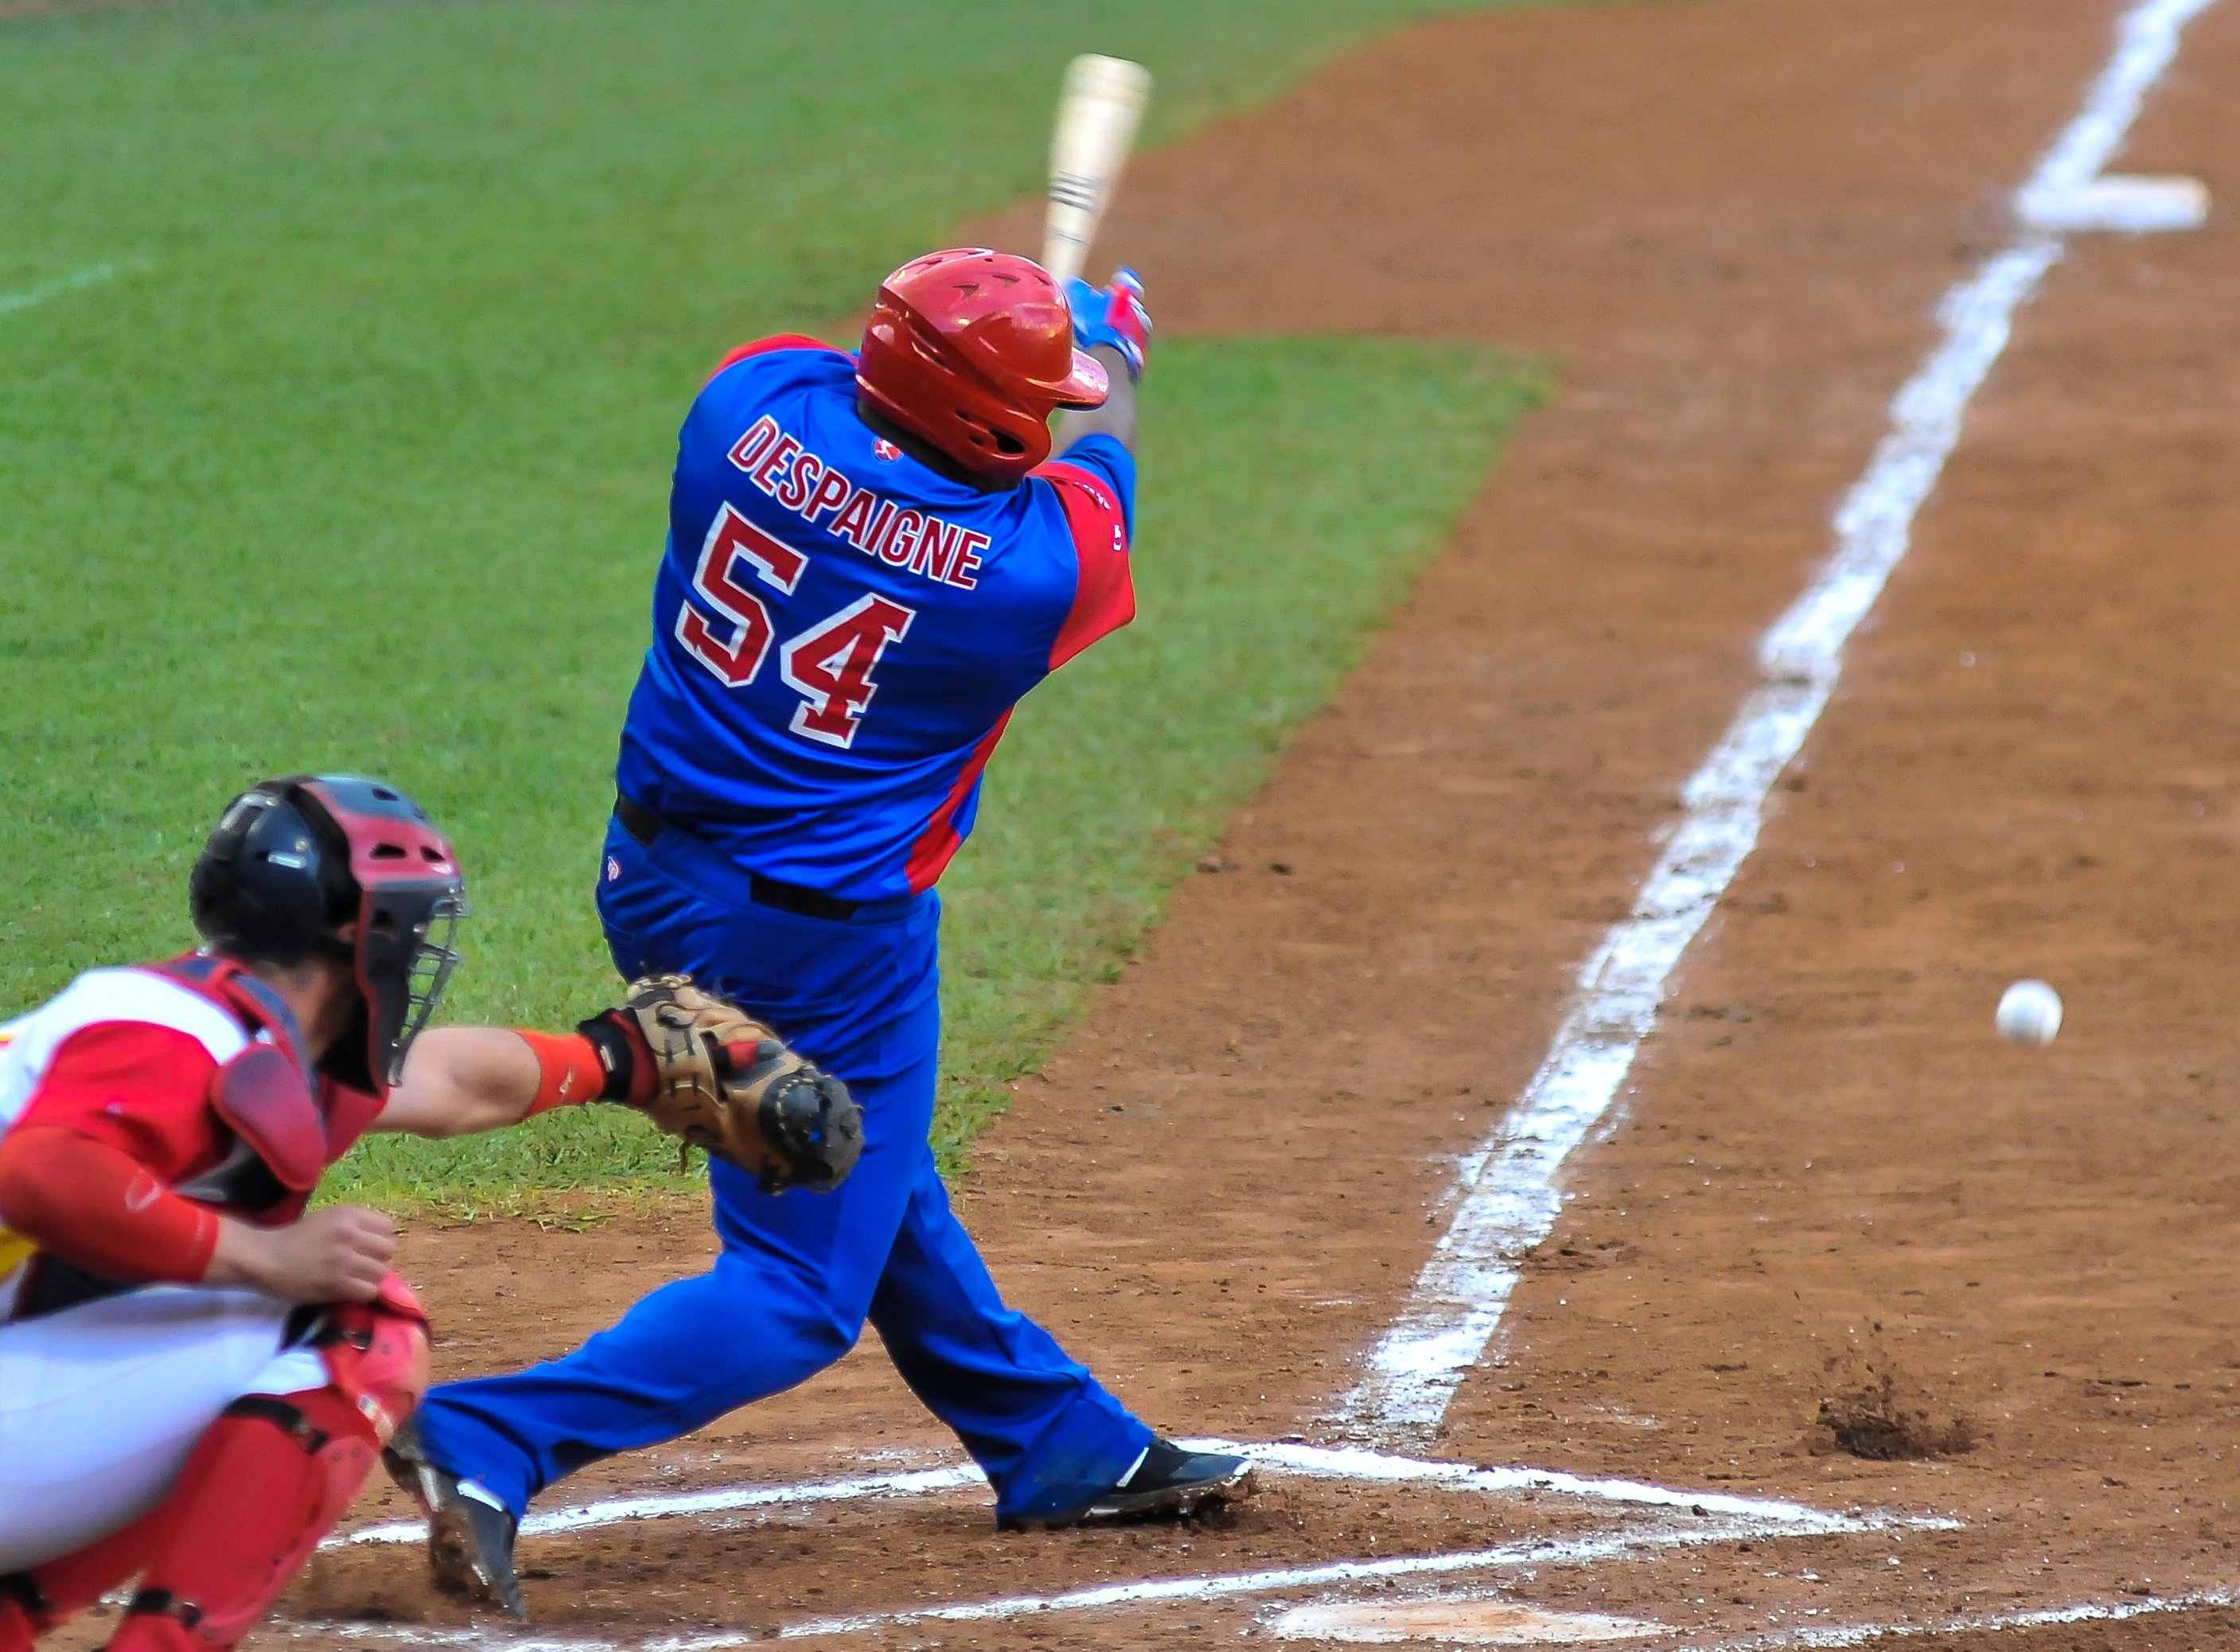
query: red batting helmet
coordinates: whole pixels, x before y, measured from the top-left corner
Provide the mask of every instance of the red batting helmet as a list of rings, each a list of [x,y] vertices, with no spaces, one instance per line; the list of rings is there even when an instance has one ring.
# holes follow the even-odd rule
[[[1073,346],[1073,323],[1063,292],[1052,276],[1030,259],[983,249],[955,249],[928,254],[900,267],[882,285],[862,343],[856,382],[868,408],[923,440],[978,476],[1014,482],[1046,459],[1052,443],[1047,419],[1058,408],[1096,408],[1110,390],[1103,365]]]

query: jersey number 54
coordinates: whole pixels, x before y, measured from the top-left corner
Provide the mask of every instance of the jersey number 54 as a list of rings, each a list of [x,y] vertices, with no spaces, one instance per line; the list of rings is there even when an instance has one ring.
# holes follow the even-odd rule
[[[808,556],[750,523],[727,502],[710,527],[692,575],[693,591],[724,623],[713,623],[690,602],[680,607],[674,631],[682,647],[729,687],[743,689],[761,672],[775,641],[775,623],[763,599],[737,576],[743,563],[756,581],[786,595],[793,592],[810,563]],[[916,611],[878,595],[867,595],[777,648],[782,680],[802,697],[789,723],[792,732],[830,747],[850,748],[877,688],[872,672],[890,644],[905,636]]]

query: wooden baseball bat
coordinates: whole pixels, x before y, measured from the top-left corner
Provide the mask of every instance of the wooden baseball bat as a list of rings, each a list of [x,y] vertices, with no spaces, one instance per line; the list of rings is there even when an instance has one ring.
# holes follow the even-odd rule
[[[1052,141],[1043,265],[1062,283],[1080,274],[1097,228],[1123,169],[1150,92],[1151,77],[1140,63],[1086,53],[1073,59],[1066,73]]]

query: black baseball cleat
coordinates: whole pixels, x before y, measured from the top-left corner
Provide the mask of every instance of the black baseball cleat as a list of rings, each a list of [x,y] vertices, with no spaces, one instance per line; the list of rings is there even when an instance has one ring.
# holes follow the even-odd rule
[[[517,1523],[512,1515],[472,1480],[464,1480],[430,1460],[415,1423],[408,1420],[383,1451],[383,1464],[393,1481],[419,1503],[429,1519],[429,1562],[437,1585],[450,1593],[494,1601],[518,1622],[529,1619],[512,1554]]]
[[[1059,1517],[1013,1519],[1002,1523],[1012,1529],[1050,1529],[1102,1521],[1167,1515],[1189,1515],[1205,1505],[1249,1496],[1255,1489],[1255,1467],[1250,1459],[1234,1455],[1189,1451],[1164,1439],[1156,1439],[1117,1482],[1079,1509]]]

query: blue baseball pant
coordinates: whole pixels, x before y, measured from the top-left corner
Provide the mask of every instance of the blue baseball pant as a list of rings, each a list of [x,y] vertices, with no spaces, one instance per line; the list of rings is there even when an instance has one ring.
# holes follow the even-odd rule
[[[671,1440],[814,1375],[852,1348],[868,1317],[911,1389],[963,1442],[997,1489],[998,1517],[1054,1519],[1077,1512],[1123,1475],[1153,1436],[1037,1325],[1004,1306],[970,1238],[950,1208],[927,1139],[934,1107],[939,1028],[937,895],[868,909],[845,922],[795,915],[753,902],[743,874],[703,843],[671,829],[644,847],[617,824],[606,842],[598,901],[614,962],[626,979],[653,971],[685,970],[767,1021],[806,1056],[843,1079],[864,1109],[864,1150],[852,1176],[834,1193],[761,1193],[751,1178],[718,1162],[710,1165],[721,1254],[710,1271],[658,1289],[572,1354],[517,1374],[443,1385],[430,1393],[418,1416],[432,1458],[498,1495],[517,1517],[543,1488],[597,1457]]]

